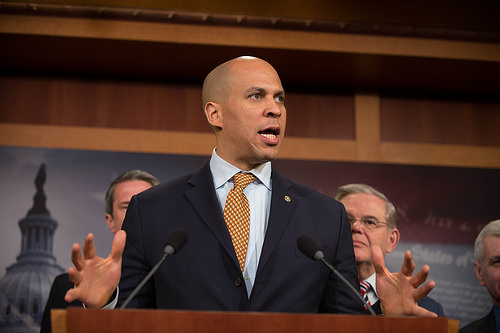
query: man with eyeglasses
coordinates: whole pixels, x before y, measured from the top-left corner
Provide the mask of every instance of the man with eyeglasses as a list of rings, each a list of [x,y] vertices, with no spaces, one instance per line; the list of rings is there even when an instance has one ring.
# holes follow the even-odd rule
[[[376,279],[375,268],[373,264],[371,248],[374,244],[380,247],[384,256],[395,249],[400,239],[400,233],[396,225],[396,211],[394,206],[387,198],[384,194],[365,184],[347,184],[339,188],[335,198],[343,204],[345,208],[350,221],[357,269],[361,292],[369,304],[375,304],[378,300],[376,289]],[[419,306],[435,313],[439,316],[444,316],[444,311],[441,304],[429,297],[423,297],[418,302]]]

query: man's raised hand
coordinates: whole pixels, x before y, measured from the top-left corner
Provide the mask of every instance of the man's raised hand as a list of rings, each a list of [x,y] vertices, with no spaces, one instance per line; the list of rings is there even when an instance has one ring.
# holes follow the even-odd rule
[[[121,276],[121,271],[122,255],[126,240],[126,235],[125,231],[121,230],[115,234],[110,255],[106,258],[97,257],[93,234],[89,234],[86,238],[83,247],[83,255],[79,244],[75,243],[72,248],[72,254],[71,256],[74,266],[68,269],[69,278],[74,283],[74,287],[67,292],[65,298],[65,302],[71,302],[75,300],[79,300],[89,308],[101,308],[107,304],[110,298],[117,287]]]
[[[377,291],[381,304],[381,306],[385,314],[409,315],[427,317],[436,317],[436,314],[418,306],[417,301],[427,295],[435,286],[435,281],[425,282],[431,269],[425,264],[417,274],[413,275],[415,265],[410,251],[406,251],[403,265],[398,273],[392,273],[386,268],[384,258],[381,249],[376,246],[372,246],[372,257],[377,276]]]

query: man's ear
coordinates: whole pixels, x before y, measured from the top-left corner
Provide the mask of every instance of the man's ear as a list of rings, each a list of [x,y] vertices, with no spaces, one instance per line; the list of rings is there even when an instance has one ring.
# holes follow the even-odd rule
[[[389,253],[393,251],[396,247],[398,243],[400,238],[400,234],[398,229],[396,228],[395,228],[391,230],[391,233],[389,237],[389,241],[387,245],[387,253]]]
[[[220,109],[220,105],[214,102],[207,102],[204,109],[207,120],[212,127],[222,128],[222,122]]]
[[[113,234],[117,232],[116,227],[117,227],[115,222],[111,214],[107,213],[106,212],[105,217],[106,221],[109,229]]]
[[[482,277],[481,272],[482,268],[480,264],[476,261],[474,263],[474,269],[476,276],[476,277],[478,281],[481,286],[485,286],[485,283]]]

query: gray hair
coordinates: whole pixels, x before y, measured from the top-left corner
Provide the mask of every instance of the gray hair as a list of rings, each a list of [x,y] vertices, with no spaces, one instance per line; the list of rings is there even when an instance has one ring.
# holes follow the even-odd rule
[[[488,223],[480,232],[477,237],[475,241],[474,249],[474,253],[475,261],[479,263],[482,266],[483,257],[484,253],[484,239],[488,236],[496,236],[500,237],[500,218],[499,220],[495,220]]]
[[[159,183],[158,179],[147,172],[138,169],[134,169],[123,173],[113,180],[109,186],[106,192],[105,197],[105,213],[112,215],[113,209],[113,203],[115,199],[115,189],[117,185],[125,181],[138,180],[144,181],[148,183],[152,186],[158,185]]]
[[[397,228],[396,221],[396,211],[394,206],[388,199],[384,194],[370,186],[365,184],[348,184],[339,187],[337,192],[334,198],[339,201],[343,198],[349,195],[354,194],[361,193],[373,195],[381,199],[385,202],[386,206],[386,216],[385,216],[388,227],[393,228]]]

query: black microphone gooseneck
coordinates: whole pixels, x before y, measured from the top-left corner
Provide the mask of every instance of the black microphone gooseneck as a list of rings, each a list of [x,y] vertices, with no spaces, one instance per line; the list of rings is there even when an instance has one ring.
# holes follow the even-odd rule
[[[159,261],[143,279],[141,282],[133,291],[119,309],[125,309],[129,303],[135,296],[138,292],[157,270],[163,262],[168,256],[173,255],[179,251],[183,247],[187,241],[188,237],[187,231],[181,228],[179,228],[172,231],[169,236],[166,244],[164,248],[164,253],[162,257]]]
[[[297,246],[301,252],[310,258],[314,260],[318,260],[322,262],[339,278],[352,290],[354,295],[363,303],[370,313],[371,315],[376,316],[376,314],[372,308],[367,303],[363,298],[360,293],[359,288],[357,289],[346,279],[329,263],[328,263],[324,257],[324,253],[314,239],[305,235],[301,235],[297,240]]]

